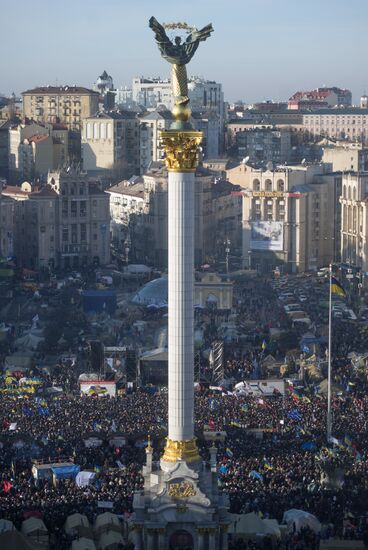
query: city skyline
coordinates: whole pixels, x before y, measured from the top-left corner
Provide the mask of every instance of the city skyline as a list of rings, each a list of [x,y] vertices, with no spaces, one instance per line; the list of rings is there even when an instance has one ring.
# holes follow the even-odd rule
[[[7,45],[11,55],[0,59],[0,68],[3,75],[0,92],[9,94],[14,90],[16,94],[39,85],[83,85],[89,87],[105,69],[113,76],[115,87],[130,86],[132,78],[139,75],[168,77],[169,73],[164,63],[154,54],[148,22],[149,16],[154,15],[161,21],[186,21],[199,27],[212,22],[216,32],[215,39],[202,47],[200,53],[191,66],[191,73],[222,83],[226,97],[230,102],[241,98],[247,102],[267,100],[285,100],[298,90],[334,85],[351,89],[354,103],[358,102],[360,95],[368,89],[368,79],[360,69],[359,52],[363,51],[364,29],[368,8],[362,0],[353,0],[350,4],[350,11],[346,13],[346,4],[339,0],[335,1],[333,7],[311,0],[303,15],[291,0],[284,0],[276,4],[271,0],[245,1],[235,0],[228,9],[221,0],[204,0],[200,3],[189,0],[183,5],[174,5],[166,0],[161,0],[153,5],[146,0],[128,8],[116,0],[106,0],[103,14],[96,0],[88,2],[88,13],[84,2],[67,0],[51,8],[47,0],[37,0],[31,5],[22,0],[18,4],[17,16],[18,30],[10,25],[3,29],[3,48]],[[14,4],[7,0],[2,7],[3,21],[10,21],[14,14]]]

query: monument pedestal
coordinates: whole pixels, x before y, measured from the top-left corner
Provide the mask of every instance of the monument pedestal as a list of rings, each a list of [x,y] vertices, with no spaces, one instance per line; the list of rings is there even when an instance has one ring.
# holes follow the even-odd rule
[[[133,504],[135,512],[134,528],[136,549],[168,550],[181,547],[196,550],[227,550],[227,528],[229,523],[227,518],[228,502],[227,496],[218,492],[218,478],[216,468],[209,469],[203,461],[193,468],[182,460],[178,460],[170,467],[170,471],[143,469],[144,481],[144,490],[140,493],[135,494]]]

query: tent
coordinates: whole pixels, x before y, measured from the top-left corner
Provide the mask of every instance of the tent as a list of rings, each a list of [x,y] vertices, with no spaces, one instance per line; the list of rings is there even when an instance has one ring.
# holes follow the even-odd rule
[[[14,523],[13,525],[12,521],[5,519],[0,519],[0,533],[15,530]]]
[[[110,512],[106,512],[97,516],[96,518],[94,527],[96,532],[100,533],[100,532],[112,530],[119,531],[121,530],[121,525],[119,519],[116,514]]]
[[[328,379],[326,378],[320,382],[319,387],[318,385],[318,390],[320,394],[327,395],[328,391]],[[340,392],[344,389],[343,388],[335,383],[331,382],[331,388],[332,394],[335,394]]]
[[[67,535],[72,535],[79,534],[81,529],[82,528],[86,529],[90,529],[90,524],[88,518],[83,514],[75,513],[68,516],[65,523],[64,529]]]
[[[120,548],[124,544],[124,540],[121,534],[115,531],[109,531],[102,534],[99,540],[98,546],[98,550],[114,550]]]
[[[51,469],[53,474],[57,480],[64,479],[73,479],[76,477],[80,470],[80,466],[72,464],[70,465],[65,464],[59,467],[56,463]]]
[[[79,487],[85,487],[91,484],[97,475],[93,472],[87,471],[80,471],[77,475],[75,481],[76,485]]]
[[[96,550],[96,546],[94,541],[90,539],[83,537],[73,541],[71,546],[71,550]]]
[[[281,532],[277,520],[273,519],[262,519],[256,514],[254,512],[246,514],[231,514],[232,518],[232,521],[229,532],[235,535],[242,536],[249,538],[254,538],[258,535],[270,536],[280,538],[281,536]]]
[[[31,540],[27,539],[28,538],[17,530],[13,530],[0,533],[0,546],[1,550],[40,550],[45,548],[45,546],[36,543]]]
[[[317,518],[313,515],[305,511],[296,509],[290,509],[284,513],[282,523],[287,523],[289,530],[294,530],[294,526],[297,533],[304,527],[308,527],[317,534],[321,531],[321,524]]]
[[[246,514],[231,514],[232,518],[232,523],[230,524],[229,533],[241,535],[248,537],[253,537],[259,534],[264,532],[263,522],[261,518],[253,512]]]
[[[39,344],[45,340],[43,337],[40,337],[33,334],[27,334],[15,340],[15,344],[18,348],[23,349],[28,349],[35,350],[37,349]]]
[[[281,532],[280,527],[276,519],[263,519],[263,525],[265,532],[265,534],[273,536],[279,538],[281,537]]]
[[[48,531],[44,523],[41,519],[34,517],[30,517],[22,522],[21,532],[26,536],[34,539],[38,542],[45,544],[47,544],[49,539],[48,535]]]

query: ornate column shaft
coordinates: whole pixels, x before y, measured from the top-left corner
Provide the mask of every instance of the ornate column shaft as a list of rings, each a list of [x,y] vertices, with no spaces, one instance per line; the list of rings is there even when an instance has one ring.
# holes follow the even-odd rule
[[[197,150],[203,134],[190,130],[170,130],[160,133],[166,155],[166,164],[169,172],[168,181],[168,352],[168,440],[162,460],[166,462],[175,462],[179,458],[192,462],[199,461],[199,456],[194,436],[194,289],[194,174],[197,164]]]

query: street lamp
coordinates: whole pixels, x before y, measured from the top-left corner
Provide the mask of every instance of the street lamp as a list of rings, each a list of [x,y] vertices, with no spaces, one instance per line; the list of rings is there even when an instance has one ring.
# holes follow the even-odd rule
[[[129,233],[124,242],[124,247],[126,263],[128,265],[129,258],[129,254],[131,247],[131,240],[129,235]]]
[[[231,241],[227,238],[224,242],[225,248],[225,253],[226,271],[228,274],[229,268],[229,257]]]

